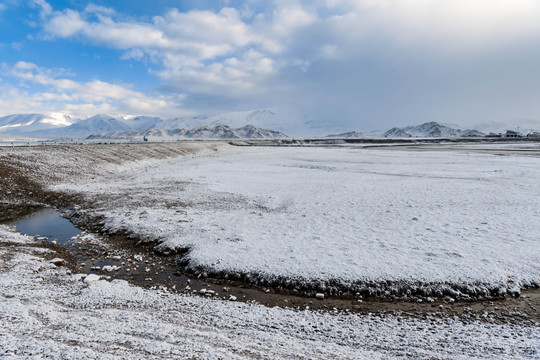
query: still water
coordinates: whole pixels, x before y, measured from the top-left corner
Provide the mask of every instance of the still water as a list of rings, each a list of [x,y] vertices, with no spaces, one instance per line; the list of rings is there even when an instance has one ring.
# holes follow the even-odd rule
[[[59,244],[64,245],[71,242],[71,238],[81,233],[81,231],[77,228],[68,220],[60,216],[59,212],[52,208],[45,207],[27,216],[8,223],[10,225],[16,227],[19,232],[26,235],[47,237],[50,242],[55,241]]]

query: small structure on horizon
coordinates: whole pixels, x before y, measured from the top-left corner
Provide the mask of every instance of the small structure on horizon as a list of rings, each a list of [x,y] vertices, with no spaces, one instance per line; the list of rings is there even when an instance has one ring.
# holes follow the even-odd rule
[[[148,139],[144,134],[143,136],[143,141],[146,142],[148,141]]]
[[[523,136],[518,133],[518,132],[511,130],[507,130],[505,134],[502,135],[502,137],[507,138],[519,138]]]

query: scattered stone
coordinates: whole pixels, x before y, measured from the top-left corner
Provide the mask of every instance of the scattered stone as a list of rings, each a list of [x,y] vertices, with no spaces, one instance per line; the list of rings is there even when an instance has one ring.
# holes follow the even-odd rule
[[[89,274],[84,278],[83,282],[87,284],[98,281],[101,279],[101,276],[100,276],[96,274]]]
[[[316,293],[315,297],[320,300],[324,299],[325,296],[324,293]]]
[[[108,265],[104,266],[102,268],[103,271],[110,272],[116,271],[120,269],[120,267],[115,265],[114,266]]]
[[[233,295],[230,295],[228,299],[230,301],[236,301],[237,299],[237,297]]]
[[[59,258],[55,258],[51,260],[50,259],[50,263],[51,263],[57,266],[60,266],[65,264],[65,261],[63,259]]]

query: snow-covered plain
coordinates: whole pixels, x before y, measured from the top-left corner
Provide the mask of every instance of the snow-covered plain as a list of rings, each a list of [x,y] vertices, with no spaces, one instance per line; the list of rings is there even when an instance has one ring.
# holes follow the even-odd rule
[[[427,315],[421,319],[399,314],[362,315],[347,313],[317,312],[265,307],[260,305],[230,302],[170,293],[163,290],[148,290],[132,286],[124,281],[97,281],[86,284],[82,281],[84,274],[71,274],[65,267],[53,265],[55,253],[42,247],[38,241],[0,225],[0,353],[0,357],[6,359],[146,359],[169,358],[214,359],[266,358],[279,359],[382,359],[410,357],[418,359],[539,358],[540,327],[533,323],[511,324],[495,324],[489,318],[453,318],[435,315]]]
[[[126,163],[105,169],[111,177],[57,184],[55,190],[82,192],[96,204],[91,213],[105,215],[107,228],[113,231],[121,229],[145,239],[161,241],[161,248],[189,248],[189,266],[195,271],[240,277],[252,282],[278,285],[283,284],[308,290],[361,292],[381,295],[482,296],[519,292],[522,287],[540,285],[539,209],[537,196],[540,192],[540,157],[515,154],[504,156],[479,153],[476,144],[469,153],[464,145],[457,151],[431,148],[424,151],[394,148],[378,149],[341,148],[229,147],[210,155]],[[497,144],[483,145],[483,149],[497,149]]]

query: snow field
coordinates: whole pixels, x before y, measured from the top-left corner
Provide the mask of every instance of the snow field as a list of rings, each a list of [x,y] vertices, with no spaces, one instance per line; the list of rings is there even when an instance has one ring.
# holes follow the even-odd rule
[[[0,355],[7,359],[53,358],[76,359],[124,359],[192,358],[223,359],[265,358],[359,359],[424,358],[467,359],[482,358],[536,358],[539,353],[540,328],[536,324],[501,325],[484,320],[447,318],[431,315],[421,319],[409,317],[402,314],[364,315],[345,313],[298,311],[173,294],[165,291],[137,288],[123,281],[97,281],[87,285],[82,282],[83,274],[72,275],[63,267],[57,267],[43,257],[51,251],[34,247],[35,241],[31,238],[22,236],[0,225],[0,243],[13,245],[0,247]]]
[[[189,159],[184,157],[145,163],[144,172],[136,162],[123,164],[114,177],[81,183],[62,183],[54,189],[81,192],[98,201],[96,213],[106,216],[106,227],[112,231],[124,230],[146,240],[160,239],[162,249],[189,248],[189,266],[195,271],[239,277],[252,282],[330,292],[358,292],[397,297],[413,295],[457,297],[499,295],[519,292],[521,288],[540,285],[539,209],[535,195],[540,192],[540,170],[538,157],[514,155],[498,156],[463,151],[468,148],[462,145],[459,151],[421,151],[410,149],[383,149],[254,147],[222,149],[219,153]]]

